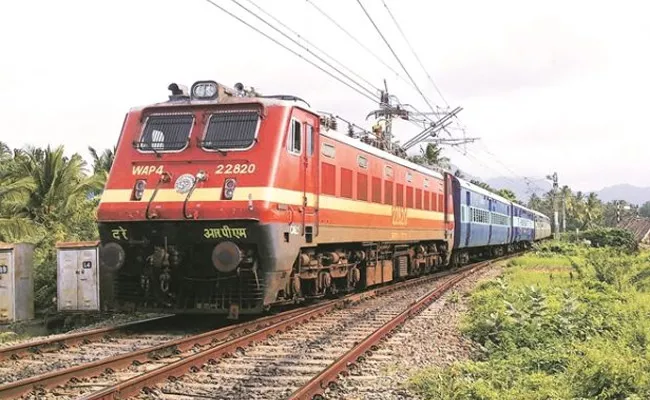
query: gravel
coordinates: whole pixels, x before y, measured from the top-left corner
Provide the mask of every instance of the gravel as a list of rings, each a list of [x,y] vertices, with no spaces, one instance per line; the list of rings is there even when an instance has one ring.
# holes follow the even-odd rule
[[[482,281],[493,279],[502,273],[501,264],[494,264],[472,275],[450,290],[415,317],[407,321],[401,329],[380,345],[379,349],[349,372],[348,376],[339,380],[333,390],[328,389],[325,394],[325,399],[368,400],[384,400],[419,399],[416,395],[408,390],[405,385],[409,377],[420,369],[434,366],[445,367],[457,361],[468,359],[475,349],[472,342],[461,335],[458,327],[463,314],[468,310],[468,300],[465,296]]]

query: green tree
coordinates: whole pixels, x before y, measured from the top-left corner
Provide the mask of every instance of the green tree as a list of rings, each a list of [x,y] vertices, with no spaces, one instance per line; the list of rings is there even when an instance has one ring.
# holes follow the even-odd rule
[[[29,196],[27,203],[20,212],[23,216],[47,227],[53,223],[69,221],[87,199],[88,193],[100,186],[96,176],[87,177],[85,168],[86,164],[79,154],[74,154],[69,158],[65,156],[63,145],[51,150],[49,146],[45,149],[30,147],[20,153],[18,163],[23,176],[30,178],[34,183],[34,187]]]
[[[585,202],[585,207],[584,224],[583,229],[588,229],[593,228],[599,225],[599,221],[602,216],[603,209],[602,203],[595,193],[591,192],[588,196]]]
[[[650,201],[647,201],[640,206],[638,210],[638,214],[643,217],[650,218]]]
[[[515,194],[512,190],[506,189],[501,189],[496,192],[496,194],[497,194],[502,197],[503,197],[508,200],[515,202],[517,201],[516,195]]]
[[[495,193],[497,192],[488,184],[484,182],[474,179],[473,179],[469,181],[471,183],[482,188],[492,192]]]
[[[432,143],[428,143],[425,150],[420,147],[421,155],[413,156],[409,157],[409,160],[415,163],[426,166],[437,166],[447,170],[451,168],[450,161],[449,157],[442,156],[442,149],[437,145]]]
[[[25,206],[30,192],[34,187],[33,181],[29,177],[21,176],[18,172],[14,158],[14,154],[6,144],[0,142],[0,241],[11,241],[15,239],[27,236],[34,233],[35,227],[29,219],[21,217],[17,215],[17,210]]]
[[[111,149],[105,149],[100,155],[94,147],[89,146],[88,149],[93,160],[92,169],[93,167],[94,181],[94,190],[93,191],[95,195],[101,193],[104,187],[113,164],[116,151],[116,146]]]

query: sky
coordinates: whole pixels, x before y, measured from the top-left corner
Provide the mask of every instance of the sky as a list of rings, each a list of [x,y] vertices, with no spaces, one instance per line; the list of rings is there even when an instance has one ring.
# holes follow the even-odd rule
[[[426,69],[425,74],[380,0],[361,1],[421,91],[433,106],[463,108],[449,133],[454,137],[475,137],[480,140],[460,148],[445,148],[444,153],[462,170],[485,179],[498,176],[538,179],[557,171],[560,183],[586,192],[621,183],[650,187],[650,176],[646,169],[650,137],[645,119],[650,101],[650,57],[646,50],[650,32],[643,3],[623,0],[609,8],[607,2],[567,1],[530,2],[497,0],[489,2],[474,0],[446,1],[384,0]],[[166,100],[171,81],[189,86],[196,80],[211,79],[232,86],[239,81],[265,94],[294,94],[308,101],[314,109],[328,111],[369,128],[373,121],[364,119],[377,105],[215,7],[206,0],[116,0],[100,2],[64,0],[52,1],[36,0],[28,2],[0,2],[0,122],[0,140],[14,147],[64,145],[68,153],[78,152],[88,158],[88,145],[101,149],[115,146],[125,113],[132,107]],[[355,0],[254,0],[256,4],[376,87],[383,87],[384,78],[392,95],[424,112],[430,109]],[[302,50],[230,0],[211,0],[296,50],[304,59],[320,53],[312,46]],[[402,143],[419,133],[415,125],[400,121],[395,124],[395,135]],[[314,8],[314,3],[381,59],[381,63]],[[264,16],[249,0],[238,0],[240,4]]]

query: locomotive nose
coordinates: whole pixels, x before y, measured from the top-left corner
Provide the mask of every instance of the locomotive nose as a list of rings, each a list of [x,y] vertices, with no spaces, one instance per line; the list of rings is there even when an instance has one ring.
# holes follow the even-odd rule
[[[224,273],[229,273],[235,270],[242,260],[242,254],[238,245],[231,241],[223,241],[215,246],[212,253],[212,262],[217,271]]]

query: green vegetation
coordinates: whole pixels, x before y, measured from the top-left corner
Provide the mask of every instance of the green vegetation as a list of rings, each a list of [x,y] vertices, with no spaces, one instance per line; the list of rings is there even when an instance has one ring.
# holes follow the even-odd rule
[[[12,150],[0,141],[0,242],[15,242],[26,241],[36,244],[34,281],[35,285],[35,307],[40,312],[51,311],[56,305],[52,302],[56,292],[56,260],[55,243],[61,241],[88,240],[96,239],[98,235],[94,215],[98,200],[96,196],[102,189],[112,162],[112,152],[108,150],[99,155],[90,148],[94,160],[93,171],[88,172],[86,163],[78,153],[69,157],[65,155],[63,146],[42,149],[30,147]]]
[[[593,246],[578,243],[550,242],[539,245],[531,255],[522,256],[510,261],[503,278],[482,284],[470,296],[470,311],[463,322],[462,331],[479,345],[481,351],[471,360],[457,363],[445,369],[436,368],[423,371],[411,378],[410,387],[429,399],[619,399],[650,399],[650,276],[650,253],[631,250],[625,233],[613,230],[589,231]]]

